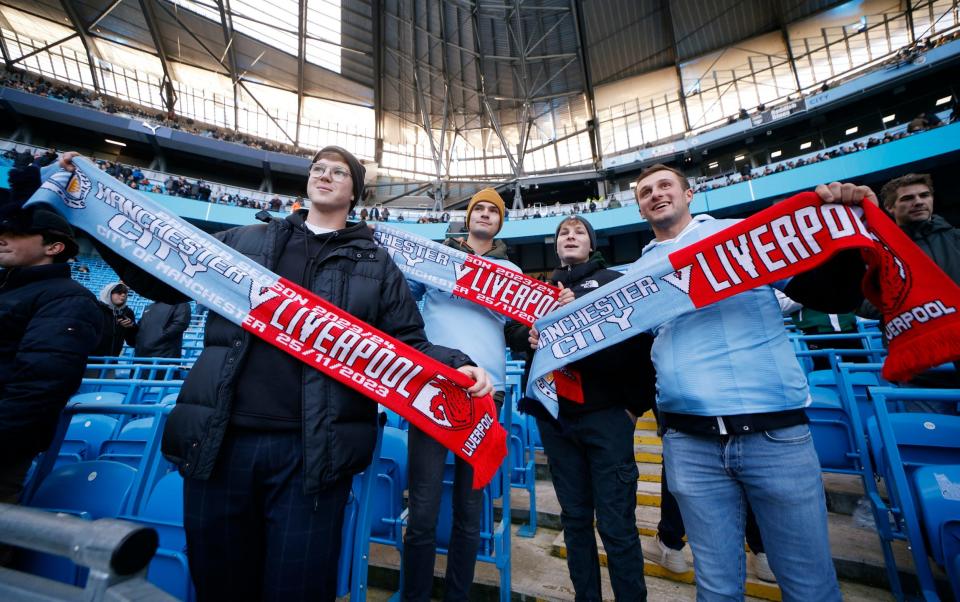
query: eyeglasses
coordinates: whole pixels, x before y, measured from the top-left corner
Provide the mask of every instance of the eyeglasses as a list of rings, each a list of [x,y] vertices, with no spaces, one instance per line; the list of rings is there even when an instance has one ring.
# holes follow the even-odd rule
[[[321,178],[329,172],[332,181],[337,182],[342,182],[350,177],[350,172],[338,166],[332,166],[322,163],[314,163],[310,168],[309,172],[311,177]]]

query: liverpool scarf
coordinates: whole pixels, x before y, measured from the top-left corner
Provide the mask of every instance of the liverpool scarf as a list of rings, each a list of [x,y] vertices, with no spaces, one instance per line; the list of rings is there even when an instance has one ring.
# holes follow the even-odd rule
[[[75,172],[59,171],[52,175],[28,202],[50,204],[76,226],[103,242],[124,258],[250,332],[319,371],[398,413],[470,464],[474,470],[474,488],[481,488],[491,480],[506,454],[506,434],[498,421],[492,397],[470,398],[465,391],[472,384],[468,376],[437,361],[352,316],[309,291],[269,271],[162,208],[142,194],[106,174],[84,157],[74,158]]]
[[[660,259],[639,259],[625,275],[536,322],[541,341],[532,363],[527,395],[537,398],[555,417],[557,413],[556,390],[553,377],[557,369],[681,315],[747,290],[787,278],[820,265],[842,249],[859,249],[868,267],[862,286],[866,297],[882,311],[889,351],[883,370],[885,379],[901,382],[926,369],[960,357],[960,290],[878,207],[866,202],[862,208],[823,203],[815,193],[803,193],[758,213],[722,231]]]

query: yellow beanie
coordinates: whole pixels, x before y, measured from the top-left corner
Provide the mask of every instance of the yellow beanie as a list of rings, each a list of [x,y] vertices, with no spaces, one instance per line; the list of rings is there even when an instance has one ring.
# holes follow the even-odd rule
[[[494,188],[486,188],[477,192],[471,199],[468,204],[466,216],[466,225],[469,227],[471,212],[478,202],[487,202],[493,204],[498,210],[500,217],[500,223],[497,232],[502,228],[505,216],[505,205],[503,200]]]

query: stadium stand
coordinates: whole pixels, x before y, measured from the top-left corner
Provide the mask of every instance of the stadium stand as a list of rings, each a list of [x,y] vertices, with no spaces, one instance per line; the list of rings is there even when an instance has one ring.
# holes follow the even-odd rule
[[[451,42],[447,18],[466,15],[456,2],[422,3],[413,23],[407,1],[343,9],[342,70],[318,66],[318,40],[306,36],[303,48],[278,49],[272,36],[298,38],[296,22],[262,37],[236,36],[250,79],[238,70],[232,87],[209,93],[179,81],[188,67],[163,49],[149,57],[164,78],[120,64],[125,55],[171,41],[147,35],[128,48],[108,40],[114,31],[189,31],[211,26],[219,38],[222,25],[198,2],[88,3],[79,21],[58,2],[0,2],[0,29],[5,59],[0,71],[0,188],[4,188],[20,152],[36,155],[77,146],[152,195],[168,209],[211,232],[253,221],[262,208],[282,218],[299,202],[310,148],[329,139],[363,148],[377,193],[356,210],[390,207],[390,223],[436,240],[460,233],[465,192],[493,184],[515,205],[501,234],[512,246],[511,257],[530,274],[556,265],[550,246],[560,216],[588,212],[604,254],[625,272],[651,234],[638,214],[630,183],[643,167],[662,161],[682,168],[695,193],[694,212],[738,218],[827,179],[851,178],[874,187],[906,171],[935,171],[938,206],[955,223],[959,186],[954,167],[960,148],[956,78],[960,52],[958,0],[916,0],[894,9],[872,2],[775,3],[783,39],[770,45],[770,31],[751,22],[731,0],[717,3],[718,13],[692,2],[669,2],[655,10],[657,29],[633,29],[647,23],[642,2],[588,3],[517,3],[515,17],[556,49],[524,52],[544,75],[525,72],[497,32],[517,35],[494,3],[479,0],[472,34],[492,45],[472,58],[466,38]],[[90,357],[84,381],[63,412],[53,444],[31,467],[20,507],[0,505],[0,542],[24,547],[12,568],[0,567],[0,599],[22,599],[43,591],[51,599],[195,600],[183,522],[183,479],[159,451],[162,432],[186,376],[203,348],[208,310],[194,301],[181,359],[137,358],[129,347],[118,357]],[[812,391],[807,416],[824,480],[833,560],[847,600],[960,600],[960,389],[925,389],[883,380],[886,351],[880,323],[860,319],[855,334],[804,335],[788,324],[792,344]],[[575,599],[566,571],[561,512],[533,417],[518,413],[524,364],[508,354],[507,393],[500,420],[508,431],[508,456],[484,494],[475,594],[482,599]],[[344,514],[337,594],[354,600],[399,598],[408,472],[407,421],[383,407],[371,466],[354,478]],[[633,445],[638,468],[636,523],[644,541],[657,535],[663,446],[652,413],[638,419]],[[318,124],[306,105],[328,97],[381,116],[374,135],[362,124]],[[693,571],[679,575],[646,561],[649,600],[694,599]],[[71,266],[72,277],[95,294],[119,277],[87,243]],[[438,82],[444,81],[441,53],[481,72],[489,91],[454,76],[448,92],[406,77],[418,63]],[[451,528],[452,456],[448,459],[437,539],[443,556]],[[783,592],[748,566],[744,587],[751,599],[781,600]],[[213,47],[221,62],[212,63],[184,37],[186,55],[217,70],[239,60],[220,38]],[[397,40],[409,33],[445,45],[415,58]],[[649,55],[666,20],[675,39],[664,64]],[[366,40],[375,29],[367,10],[377,15],[388,64]],[[74,31],[77,40],[112,49],[101,55],[56,39]],[[676,22],[709,15],[702,38]],[[661,75],[672,83],[649,97],[635,97]],[[132,291],[127,303],[139,317],[150,301]],[[942,408],[945,414],[909,411],[918,400]],[[532,82],[547,97],[522,101]],[[124,140],[120,151],[99,141],[107,136]],[[274,107],[255,98],[282,92]],[[180,100],[167,108],[166,85]],[[252,27],[242,8],[235,22]],[[310,2],[310,25],[321,20]],[[512,72],[523,86],[505,85]],[[147,4],[162,15],[143,17]],[[604,600],[611,596],[604,571]]]

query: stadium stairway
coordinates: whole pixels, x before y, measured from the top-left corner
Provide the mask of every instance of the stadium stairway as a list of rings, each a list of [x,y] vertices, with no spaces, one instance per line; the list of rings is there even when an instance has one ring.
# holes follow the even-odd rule
[[[538,450],[536,460],[537,534],[532,538],[519,537],[516,532],[529,518],[527,492],[514,488],[511,500],[514,535],[511,539],[513,564],[512,600],[574,600],[574,593],[566,568],[566,549],[560,523],[560,508],[550,478],[545,456]],[[864,492],[857,476],[824,474],[829,516],[831,547],[844,599],[850,601],[873,601],[894,600],[889,591],[882,552],[875,532],[855,527],[851,515]],[[637,526],[642,539],[655,537],[659,518],[662,447],[651,412],[639,418],[635,435],[635,450],[640,476],[637,485]],[[371,544],[369,585],[371,589],[368,600],[387,600],[399,585],[400,556],[393,547]],[[650,600],[695,600],[694,574],[692,570],[684,574],[675,574],[646,560],[644,569]],[[489,564],[477,563],[473,600],[497,600],[498,574]],[[759,580],[748,561],[747,600],[781,600],[780,590],[776,585]],[[437,555],[434,596],[441,597],[446,557]],[[898,566],[910,566],[910,554],[905,545],[898,545],[896,551]],[[614,599],[606,571],[602,572],[604,600]],[[598,546],[601,564],[606,567],[606,555],[598,537]],[[684,552],[692,568],[692,557],[687,546]]]

